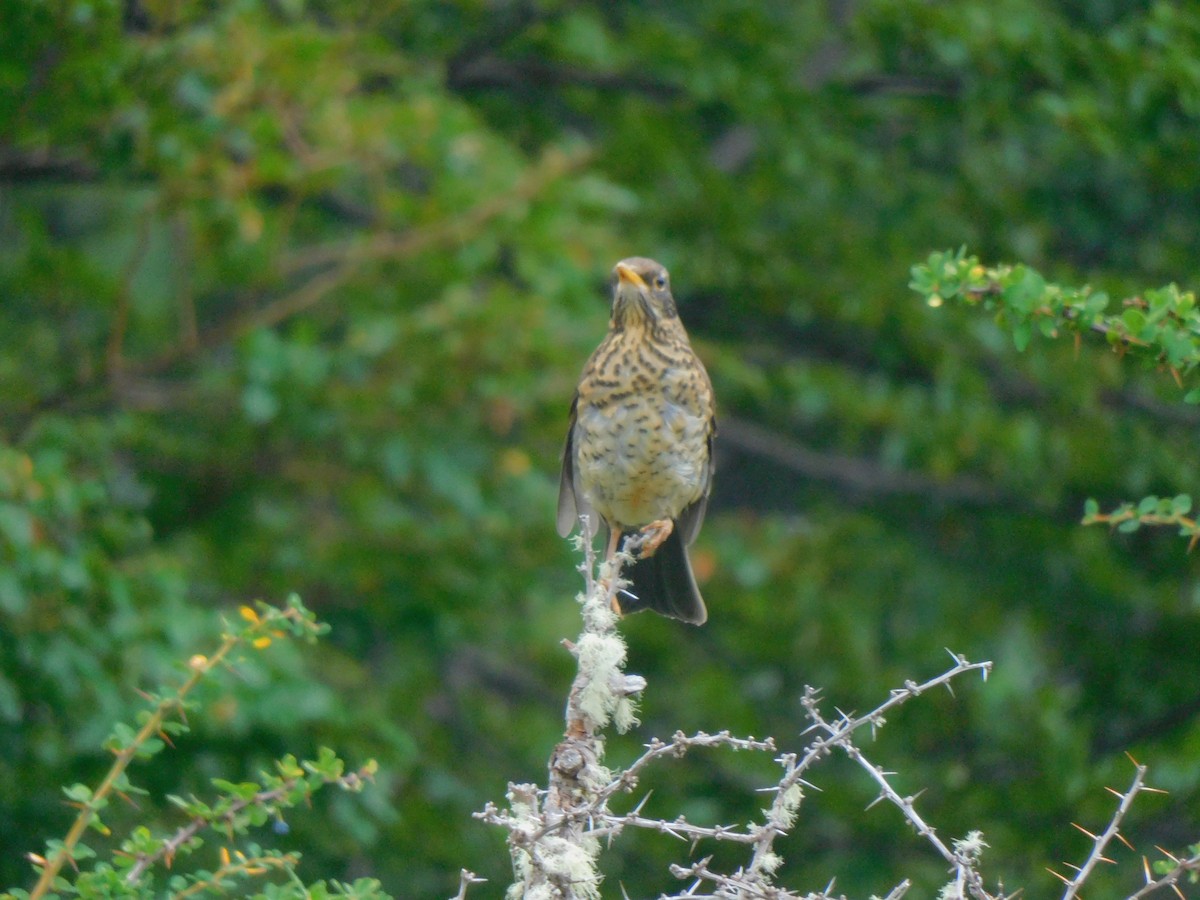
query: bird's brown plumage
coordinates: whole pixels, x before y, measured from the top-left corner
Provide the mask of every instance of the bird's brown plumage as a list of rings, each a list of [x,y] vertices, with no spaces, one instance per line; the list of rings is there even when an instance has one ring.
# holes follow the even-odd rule
[[[557,521],[559,534],[569,535],[583,514],[587,516],[589,538],[603,525],[610,535],[606,556],[613,552],[621,535],[647,526],[669,522],[667,535],[655,552],[638,560],[631,572],[632,587],[617,600],[624,613],[647,608],[697,625],[704,622],[707,615],[685,550],[695,538],[704,516],[712,481],[712,440],[715,429],[712,387],[705,369],[692,350],[672,297],[667,271],[654,260],[636,257],[619,262],[614,270],[612,317],[607,335],[586,363],[572,406],[562,466]]]

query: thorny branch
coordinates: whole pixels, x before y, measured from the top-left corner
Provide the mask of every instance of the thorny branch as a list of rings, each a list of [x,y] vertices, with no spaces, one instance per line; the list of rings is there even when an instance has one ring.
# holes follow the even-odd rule
[[[1075,877],[1069,879],[1051,868],[1051,873],[1066,885],[1062,900],[1073,900],[1081,896],[1080,890],[1099,863],[1115,864],[1105,853],[1114,837],[1132,851],[1132,846],[1119,829],[1137,797],[1143,793],[1166,793],[1160,789],[1150,787],[1144,782],[1148,767],[1138,763],[1130,757],[1135,767],[1135,775],[1129,788],[1123,793],[1111,788],[1106,789],[1118,798],[1118,806],[1105,829],[1096,835],[1076,823],[1076,828],[1093,840],[1093,846],[1082,866],[1066,865],[1076,871]],[[1127,900],[1138,900],[1164,888],[1171,888],[1180,899],[1185,898],[1178,885],[1182,878],[1200,872],[1200,852],[1195,852],[1189,857],[1180,857],[1157,847],[1172,865],[1168,871],[1156,879],[1152,876],[1149,861],[1142,857],[1145,885],[1129,896]]]
[[[954,842],[954,849],[949,848],[916,810],[913,797],[903,796],[892,786],[883,770],[869,761],[851,739],[852,733],[868,724],[873,731],[885,723],[885,714],[911,699],[939,686],[950,688],[950,682],[957,676],[974,671],[980,671],[985,680],[992,667],[991,662],[971,663],[963,656],[951,653],[956,665],[940,675],[920,684],[910,680],[901,688],[892,690],[890,698],[866,715],[855,717],[844,713],[837,722],[829,722],[820,711],[818,704],[818,692],[809,687],[802,702],[812,725],[809,730],[822,732],[825,736],[813,742],[806,751],[803,758],[780,784],[785,788],[800,783],[802,774],[816,761],[829,753],[832,747],[838,747],[868,772],[880,788],[880,796],[897,806],[920,835],[926,839],[949,864],[957,884],[965,885],[972,896],[984,900],[991,900],[992,896],[984,888],[982,879],[975,867],[980,849],[970,838]],[[760,858],[770,858],[770,840],[765,840],[763,846],[756,849],[754,866],[761,866]],[[775,803],[780,803],[783,793],[778,792]]]
[[[458,893],[450,900],[465,900],[468,888],[472,885],[486,882],[487,880],[464,868],[460,870],[460,883]]]
[[[508,830],[516,880],[510,897],[597,898],[600,878],[596,865],[602,838],[611,840],[632,828],[667,834],[692,843],[707,840],[737,843],[752,847],[750,864],[728,875],[709,868],[707,859],[672,871],[694,883],[678,897],[702,897],[708,889],[720,896],[789,898],[795,896],[772,883],[782,860],[772,851],[775,838],[792,830],[803,794],[805,772],[839,746],[866,767],[880,783],[882,795],[892,799],[935,846],[977,900],[991,900],[974,868],[982,841],[946,846],[917,814],[909,798],[902,798],[888,783],[886,773],[866,760],[852,741],[854,733],[868,724],[873,731],[884,724],[884,715],[910,699],[968,672],[989,673],[991,663],[973,663],[953,653],[954,665],[944,673],[923,683],[909,681],[868,714],[829,721],[819,711],[817,692],[809,687],[803,699],[814,729],[823,732],[802,754],[786,753],[777,758],[784,772],[771,791],[775,797],[762,822],[741,827],[696,824],[681,816],[668,820],[643,814],[644,799],[628,812],[616,812],[608,806],[614,796],[634,792],[644,771],[657,760],[681,757],[695,748],[722,748],[777,753],[774,739],[736,738],[728,732],[685,734],[678,732],[669,740],[653,739],[624,770],[611,771],[603,765],[603,729],[611,723],[623,731],[636,723],[632,698],[645,689],[644,679],[624,673],[625,649],[611,601],[623,584],[619,574],[638,547],[632,538],[614,560],[602,566],[597,578],[595,551],[584,545],[583,632],[576,642],[563,642],[579,663],[567,700],[565,736],[551,755],[547,788],[529,784],[509,785],[507,811],[490,803],[475,817]],[[904,881],[887,896],[896,900],[909,889]],[[827,891],[807,894],[812,898],[827,897]]]
[[[1093,840],[1093,847],[1084,863],[1076,869],[1076,875],[1069,879],[1053,870],[1048,870],[1067,885],[1062,900],[1074,900],[1082,886],[1097,865],[1102,862],[1113,863],[1105,854],[1108,844],[1115,838],[1125,841],[1120,835],[1119,828],[1138,794],[1147,790],[1153,790],[1145,786],[1146,766],[1137,764],[1134,779],[1129,789],[1123,794],[1115,792],[1120,799],[1117,809],[1106,828],[1100,834],[1094,834],[1076,824],[1075,827]]]
[[[1174,865],[1172,869],[1157,879],[1152,879],[1148,863],[1143,857],[1143,866],[1147,883],[1140,889],[1129,897],[1128,900],[1139,900],[1165,887],[1169,887],[1182,899],[1184,895],[1178,886],[1181,879],[1185,876],[1200,872],[1200,851],[1186,858],[1181,858],[1162,850]]]
[[[512,900],[593,900],[599,896],[598,856],[604,839],[610,842],[633,828],[667,834],[696,847],[702,840],[743,845],[750,849],[749,864],[727,873],[712,867],[712,856],[669,867],[672,874],[688,885],[663,900],[837,900],[832,883],[820,890],[797,894],[774,883],[783,861],[774,849],[775,840],[794,829],[810,770],[838,749],[858,764],[878,786],[877,800],[892,804],[947,864],[950,879],[937,895],[942,900],[1010,900],[1001,888],[991,894],[978,867],[986,843],[978,830],[947,842],[916,808],[916,797],[902,794],[891,782],[892,774],[868,759],[855,739],[866,728],[873,735],[894,709],[940,686],[952,691],[952,681],[971,672],[987,678],[993,666],[951,652],[952,667],[925,682],[909,680],[868,713],[825,716],[817,689],[806,688],[802,701],[813,737],[803,751],[778,754],[781,778],[766,790],[774,796],[761,821],[741,826],[699,824],[681,816],[669,820],[644,813],[648,794],[625,813],[609,808],[617,794],[633,794],[645,772],[657,761],[681,758],[692,750],[720,748],[778,753],[775,739],[737,738],[728,732],[685,734],[677,731],[669,740],[654,738],[624,769],[610,770],[603,765],[603,728],[614,723],[621,732],[636,724],[632,698],[645,688],[645,679],[624,673],[625,649],[611,601],[624,584],[619,574],[638,547],[632,538],[614,560],[602,566],[597,578],[595,553],[584,545],[583,631],[577,642],[563,641],[579,664],[567,701],[565,735],[550,758],[548,785],[510,784],[506,811],[489,802],[475,817],[508,830],[516,880],[507,896]],[[1079,890],[1100,862],[1110,862],[1104,851],[1114,838],[1124,841],[1119,828],[1136,796],[1155,789],[1145,786],[1145,766],[1138,766],[1134,784],[1123,794],[1113,791],[1122,801],[1106,829],[1093,837],[1093,849],[1073,879],[1057,875],[1068,887],[1062,900],[1079,900]],[[1139,900],[1160,889],[1171,888],[1180,896],[1179,882],[1200,870],[1200,853],[1183,859],[1162,851],[1175,867],[1155,880],[1145,862],[1146,884],[1128,900]],[[904,878],[883,900],[900,900],[913,885]],[[468,882],[464,880],[457,900],[463,900]]]

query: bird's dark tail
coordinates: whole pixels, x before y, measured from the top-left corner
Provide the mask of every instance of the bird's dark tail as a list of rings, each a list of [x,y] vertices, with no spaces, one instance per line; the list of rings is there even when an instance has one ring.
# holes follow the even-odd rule
[[[696,625],[702,625],[707,619],[706,608],[696,583],[680,530],[677,526],[651,557],[638,559],[624,574],[631,584],[616,596],[622,613],[629,614],[645,609],[650,609],[662,615]]]

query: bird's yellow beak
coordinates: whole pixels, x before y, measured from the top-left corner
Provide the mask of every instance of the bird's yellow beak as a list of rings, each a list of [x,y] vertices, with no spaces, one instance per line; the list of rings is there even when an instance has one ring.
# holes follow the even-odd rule
[[[620,283],[633,286],[641,290],[648,290],[648,287],[640,275],[630,267],[620,261],[615,268]]]

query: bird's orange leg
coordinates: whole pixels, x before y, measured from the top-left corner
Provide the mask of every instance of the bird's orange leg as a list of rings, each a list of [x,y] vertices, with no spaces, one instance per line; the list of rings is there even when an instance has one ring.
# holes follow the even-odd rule
[[[616,553],[621,537],[620,529],[610,528],[609,538],[604,557],[604,561],[610,561]]]
[[[670,519],[660,519],[649,523],[639,531],[646,537],[640,551],[639,558],[647,558],[653,555],[670,536],[674,528],[674,521]]]
[[[610,528],[609,537],[604,557],[604,561],[610,563],[618,549],[622,535],[620,530],[616,528]],[[619,616],[623,614],[617,598],[617,593],[614,591],[611,601],[612,610]],[[607,579],[602,579],[601,582],[607,591],[609,585]]]

